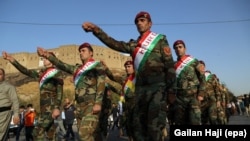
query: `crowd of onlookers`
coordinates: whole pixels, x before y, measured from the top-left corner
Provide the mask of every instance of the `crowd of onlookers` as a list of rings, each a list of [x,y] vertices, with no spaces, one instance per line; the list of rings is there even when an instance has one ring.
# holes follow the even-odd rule
[[[71,101],[67,98],[63,101],[65,102],[62,108],[57,108],[53,110],[52,114],[53,122],[51,122],[47,128],[48,129],[52,126],[56,126],[57,132],[56,130],[57,136],[55,137],[59,138],[64,139],[74,139],[75,135],[73,129],[73,125],[75,121],[75,116],[74,111],[75,113],[75,107],[72,101]],[[27,106],[22,105],[19,107],[20,115],[19,113],[20,122],[17,127],[13,132],[14,132],[16,141],[19,141],[22,131],[25,135],[25,140],[33,141],[34,139],[33,135],[32,134],[37,122],[36,110],[34,109],[32,104],[28,104]]]
[[[227,115],[228,119],[231,115],[240,115],[249,117],[250,115],[249,116],[250,112],[250,94],[248,95],[249,94],[244,94],[244,95],[237,98],[236,101],[231,101],[231,102],[227,104]]]

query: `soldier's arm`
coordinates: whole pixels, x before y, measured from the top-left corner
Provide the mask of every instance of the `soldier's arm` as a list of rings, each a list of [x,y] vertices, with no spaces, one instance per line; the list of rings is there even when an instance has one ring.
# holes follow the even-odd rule
[[[12,62],[11,63],[17,70],[26,75],[30,77],[34,78],[38,80],[39,78],[39,73],[37,71],[28,69],[19,63],[19,62],[15,60]]]
[[[75,70],[76,70],[76,66],[67,64],[67,63],[62,62],[62,61],[55,57],[51,55],[47,55],[49,56],[47,57],[49,61],[53,64],[58,68],[61,70],[62,70],[70,74],[74,74]]]
[[[97,75],[96,73],[97,79],[96,77],[97,81],[96,88],[97,86],[96,94],[95,103],[101,105],[102,105],[102,103],[105,87],[105,79],[106,75],[105,68],[102,64],[103,63],[99,63],[96,67],[96,71]]]
[[[38,71],[37,73],[35,70],[29,70],[18,62],[14,57],[7,53],[8,52],[3,51],[2,53],[3,59],[7,60],[18,70],[22,73],[30,77],[38,79],[39,77]]]
[[[174,89],[176,80],[176,76],[174,66],[174,62],[171,50],[169,46],[169,44],[167,40],[165,35],[164,35],[162,40],[161,41],[161,53],[163,57],[162,57],[164,64],[165,69],[164,67],[164,69],[166,76],[165,80],[167,85],[166,93],[169,94],[174,94]]]
[[[199,84],[198,96],[204,97],[205,95],[206,85],[205,74],[201,72],[200,68],[199,70],[200,66],[199,67],[200,63],[199,62],[196,58],[195,65],[196,63],[195,67],[196,65],[195,70],[196,72],[200,83]]]
[[[213,78],[212,77],[213,81],[213,85],[215,93],[216,99],[218,101],[222,101],[222,95],[221,95],[219,83],[214,75],[212,76]]]
[[[130,43],[127,43],[123,41],[118,41],[111,37],[100,28],[97,25],[94,31],[93,30],[93,35],[95,36],[101,41],[108,47],[117,51],[126,53],[130,53],[132,52],[131,50]]]
[[[107,86],[108,90],[109,89],[119,96],[120,96],[121,90],[116,88],[112,85],[108,83]]]
[[[61,71],[60,70],[59,75],[56,79],[57,81],[56,87],[57,91],[56,103],[55,106],[59,108],[61,107],[61,103],[63,96],[63,84],[64,86],[63,75]]]

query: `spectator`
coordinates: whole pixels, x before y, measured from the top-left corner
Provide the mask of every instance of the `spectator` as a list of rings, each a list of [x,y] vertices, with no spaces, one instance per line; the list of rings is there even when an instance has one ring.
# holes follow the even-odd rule
[[[34,123],[36,115],[35,111],[32,104],[28,104],[27,107],[27,111],[25,113],[25,133],[26,141],[34,141],[34,138],[32,134],[33,132],[34,127]]]
[[[112,109],[111,114],[112,112],[113,120],[114,122],[112,127],[111,130],[114,130],[115,125],[118,129],[119,128],[118,123],[119,123],[119,119],[118,114],[119,116],[119,111],[115,103],[112,104]]]
[[[11,122],[12,116],[12,114],[11,107],[14,113],[13,120],[14,124],[18,124],[19,122],[19,115],[18,117],[19,111],[19,102],[17,96],[16,90],[14,86],[9,83],[5,80],[5,73],[4,69],[0,68],[0,97],[1,95],[0,102],[0,139],[1,141],[5,141],[7,139],[8,135],[9,123]]]
[[[22,130],[24,126],[25,118],[24,119],[25,113],[25,106],[23,105],[21,105],[19,109],[20,114],[19,115],[20,120],[18,128],[16,134],[16,141],[19,141],[20,133]]]
[[[244,98],[243,98],[245,110],[246,116],[249,117],[249,98],[247,94],[244,94]]]
[[[67,130],[66,133],[66,139],[70,137],[71,134],[71,139],[74,139],[75,137],[72,126],[73,126],[73,125],[75,118],[75,113],[74,115],[75,108],[73,104],[73,102],[71,102],[67,97],[65,100],[64,110],[65,114],[65,122]]]

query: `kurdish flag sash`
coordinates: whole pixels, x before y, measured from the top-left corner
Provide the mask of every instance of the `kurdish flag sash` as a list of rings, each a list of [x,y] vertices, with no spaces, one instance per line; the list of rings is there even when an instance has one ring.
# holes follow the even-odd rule
[[[124,95],[130,94],[128,93],[130,92],[134,93],[135,89],[135,74],[134,73],[130,75],[126,80],[123,86],[123,91]]]
[[[211,79],[212,78],[212,74],[209,72],[205,72],[205,80],[207,81]]]
[[[76,87],[79,82],[80,78],[81,78],[85,75],[87,71],[92,69],[100,62],[96,61],[88,61],[86,64],[81,66],[75,73],[73,79],[74,77],[74,83]]]
[[[195,60],[196,59],[188,55],[185,55],[185,56],[180,59],[182,60],[177,61],[177,62],[174,67],[175,67],[176,75],[177,78],[180,76],[181,72]]]
[[[47,80],[55,76],[55,75],[60,71],[55,68],[50,68],[46,70],[42,75],[42,76],[39,81],[40,89],[42,87]]]
[[[139,41],[138,46],[135,50],[133,54],[134,64],[135,72],[140,72],[145,63],[148,57],[154,48],[155,46],[162,37],[164,35],[153,33],[155,32],[147,32]]]

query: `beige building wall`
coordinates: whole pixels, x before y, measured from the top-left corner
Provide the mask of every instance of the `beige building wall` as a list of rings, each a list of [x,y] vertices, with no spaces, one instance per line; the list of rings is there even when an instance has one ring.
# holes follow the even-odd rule
[[[110,69],[124,70],[123,64],[128,60],[131,60],[131,57],[127,55],[122,54],[107,47],[102,46],[92,45],[94,52],[94,56],[93,56],[95,60],[101,60],[105,62]],[[78,47],[80,45],[76,45],[72,44],[73,45],[64,45],[60,46],[57,48],[47,49],[52,52],[62,61],[68,64],[70,64],[74,65],[78,63],[82,64],[81,63],[79,56]],[[24,66],[29,69],[37,69],[41,67],[43,67],[42,58],[37,55],[37,53],[29,53],[25,52],[23,53],[17,53],[11,54],[18,62]],[[19,71],[14,67],[8,61],[4,60],[1,55],[0,62],[0,67],[5,69],[7,75],[9,73],[15,73]]]

